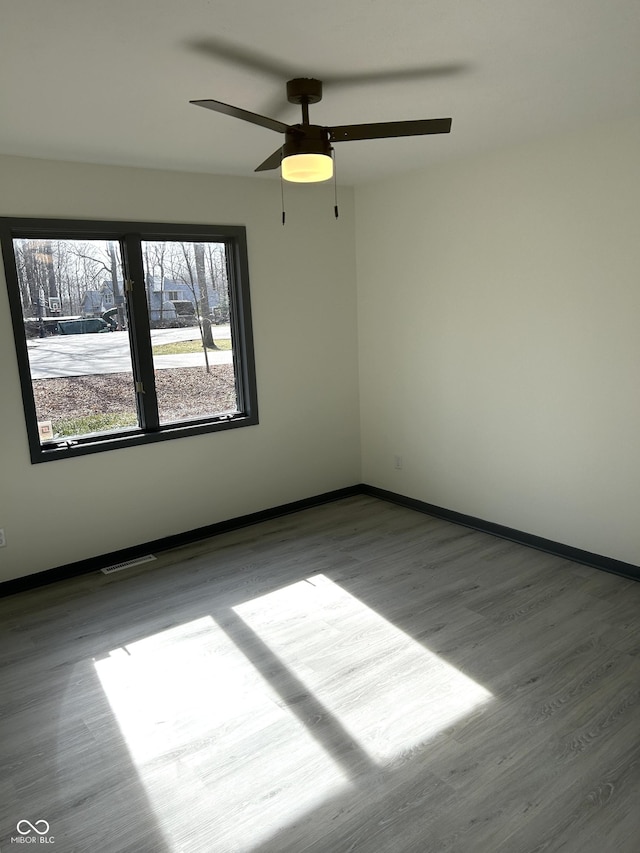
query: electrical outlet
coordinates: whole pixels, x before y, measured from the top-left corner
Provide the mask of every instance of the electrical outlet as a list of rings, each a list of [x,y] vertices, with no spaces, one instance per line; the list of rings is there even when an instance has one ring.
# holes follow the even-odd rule
[[[394,468],[398,470],[402,469],[402,456],[398,455],[394,455]]]
[[[6,546],[6,541],[4,529],[0,529],[0,547],[2,547]]]

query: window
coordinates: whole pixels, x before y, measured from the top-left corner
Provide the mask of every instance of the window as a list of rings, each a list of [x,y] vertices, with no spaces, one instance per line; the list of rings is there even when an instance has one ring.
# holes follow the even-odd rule
[[[258,423],[245,228],[237,226],[180,226],[155,224],[21,219],[0,219],[0,231],[32,462],[39,462]]]

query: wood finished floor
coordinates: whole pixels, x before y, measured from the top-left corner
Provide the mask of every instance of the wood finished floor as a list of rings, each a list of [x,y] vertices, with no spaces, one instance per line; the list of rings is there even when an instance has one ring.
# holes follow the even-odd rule
[[[551,853],[639,853],[640,841],[640,584],[360,495],[160,555],[157,562],[108,577],[97,573],[0,600],[0,851],[16,850],[17,821],[48,821],[56,853],[328,853]]]

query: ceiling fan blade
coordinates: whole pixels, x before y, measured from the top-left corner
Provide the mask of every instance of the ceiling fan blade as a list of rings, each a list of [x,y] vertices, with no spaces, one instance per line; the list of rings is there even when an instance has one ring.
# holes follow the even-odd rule
[[[240,119],[278,132],[285,133],[289,126],[277,120],[254,113],[234,106],[210,99],[205,100],[193,100],[189,103],[202,107]]]
[[[330,141],[334,142],[371,139],[446,133],[450,132],[452,121],[450,117],[440,119],[416,120],[338,126],[328,128]]]
[[[282,147],[279,148],[264,161],[255,170],[256,172],[276,169],[280,166],[282,159]]]

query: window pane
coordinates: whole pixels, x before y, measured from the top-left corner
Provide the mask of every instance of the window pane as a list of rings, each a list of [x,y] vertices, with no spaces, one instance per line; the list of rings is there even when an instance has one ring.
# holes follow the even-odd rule
[[[225,244],[218,242],[142,241],[142,249],[151,332],[154,370],[160,424],[164,425],[238,412],[238,405],[229,304],[229,288]]]
[[[120,247],[118,241],[64,239],[54,240],[21,238],[13,240],[32,386],[41,443],[51,440],[61,441],[94,433],[111,432],[138,426],[138,422],[124,293]]]

